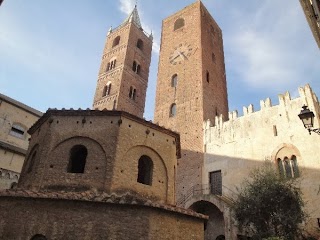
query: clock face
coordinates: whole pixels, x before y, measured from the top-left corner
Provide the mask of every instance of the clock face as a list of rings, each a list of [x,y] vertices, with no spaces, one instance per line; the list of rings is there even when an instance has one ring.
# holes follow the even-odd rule
[[[182,43],[180,44],[174,48],[173,52],[170,55],[169,59],[170,63],[174,65],[179,64],[183,63],[182,62],[190,57],[193,49],[191,44],[186,43]]]

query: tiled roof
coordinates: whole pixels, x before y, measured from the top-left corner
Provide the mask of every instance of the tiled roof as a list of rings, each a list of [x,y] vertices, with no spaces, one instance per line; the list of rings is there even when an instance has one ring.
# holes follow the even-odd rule
[[[142,27],[140,19],[137,8],[136,4],[133,10],[130,14],[125,20],[122,25],[124,25],[130,22],[133,22],[137,27],[142,29]]]
[[[209,219],[206,215],[201,214],[188,209],[181,208],[176,206],[153,202],[147,199],[143,199],[133,195],[129,193],[126,193],[121,195],[113,193],[112,194],[104,193],[98,193],[93,191],[79,192],[61,192],[39,191],[40,192],[35,191],[19,189],[9,189],[0,191],[0,197],[9,197],[32,198],[46,199],[73,200],[78,201],[99,202],[111,204],[137,205],[156,208],[161,209],[167,211],[178,213],[195,217],[203,219]]]

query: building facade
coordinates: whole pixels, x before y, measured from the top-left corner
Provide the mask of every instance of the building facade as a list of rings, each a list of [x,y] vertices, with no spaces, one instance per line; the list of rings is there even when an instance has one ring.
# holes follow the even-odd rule
[[[26,132],[37,120],[42,114],[41,112],[34,109],[4,95],[0,94],[0,169],[0,189],[5,189],[13,187],[17,184],[24,161],[25,155],[28,149],[29,139],[30,135]]]
[[[99,72],[96,90],[93,103],[93,108],[101,110],[105,109],[110,110],[122,110],[133,114],[142,118],[144,111],[150,64],[153,38],[152,35],[148,35],[143,29],[141,25],[136,5],[133,11],[121,25],[114,29],[111,28],[108,33],[104,49]]]
[[[177,204],[210,216],[206,227],[205,239],[237,239],[242,237],[236,226],[232,213],[232,205],[237,196],[237,190],[255,167],[262,167],[266,160],[272,163],[279,173],[289,178],[298,178],[304,199],[307,203],[306,209],[310,217],[304,228],[307,234],[319,237],[319,223],[320,215],[316,202],[319,196],[319,164],[317,148],[318,136],[314,135],[310,136],[303,126],[298,116],[302,106],[307,104],[317,117],[316,124],[319,120],[319,104],[317,98],[308,85],[300,89],[300,97],[296,99],[291,99],[289,93],[279,96],[279,105],[272,107],[270,98],[261,102],[261,111],[255,113],[252,105],[244,108],[244,116],[239,118],[237,112],[228,113],[228,102],[223,51],[222,32],[204,6],[201,1],[196,1],[163,21],[158,74],[155,114],[154,122],[179,132],[181,136],[181,158],[178,162],[177,177]]]
[[[175,207],[175,183],[177,160],[180,156],[180,145],[179,134],[163,128],[125,112],[114,111],[84,110],[48,110],[29,131],[31,138],[30,144],[17,189],[0,191],[0,236],[4,239],[10,240],[23,239],[78,239],[182,239],[204,239],[204,224],[208,217],[190,210]]]
[[[228,117],[228,106],[222,36],[221,30],[200,0],[196,2],[167,18],[163,21],[161,46],[159,62],[154,122],[171,129],[180,133],[182,141],[181,140],[182,157],[179,161],[177,180],[178,199],[182,193],[183,194],[194,184],[201,184],[202,175],[202,165],[204,156],[203,145],[203,121],[207,119],[214,119],[216,115],[222,115],[226,120]]]
[[[320,0],[300,0],[300,2],[307,20],[313,35],[316,41],[319,48],[320,48]]]

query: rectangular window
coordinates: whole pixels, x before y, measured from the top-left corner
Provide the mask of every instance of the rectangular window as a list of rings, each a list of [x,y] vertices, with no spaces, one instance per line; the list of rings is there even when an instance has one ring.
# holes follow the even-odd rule
[[[217,170],[219,171],[210,172],[210,180],[209,178],[210,184],[210,188],[211,194],[218,195],[222,195],[222,177],[221,170]]]
[[[11,129],[10,131],[10,135],[20,138],[24,138],[25,129],[22,126],[14,124]]]

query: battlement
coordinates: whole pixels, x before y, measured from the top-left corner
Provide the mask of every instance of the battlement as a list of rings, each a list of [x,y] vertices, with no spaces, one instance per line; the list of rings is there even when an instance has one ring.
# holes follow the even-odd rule
[[[223,122],[226,122],[235,120],[239,118],[243,118],[251,115],[255,113],[257,113],[273,108],[280,106],[290,106],[293,101],[297,101],[297,99],[301,99],[304,103],[313,109],[310,105],[315,105],[319,106],[319,103],[318,98],[314,92],[313,91],[309,84],[304,85],[306,86],[300,87],[299,88],[298,87],[299,97],[292,99],[290,94],[288,91],[283,94],[278,94],[279,104],[277,105],[272,106],[272,102],[269,97],[264,100],[260,100],[260,108],[259,112],[254,110],[254,106],[255,105],[251,104],[248,106],[243,106],[243,115],[241,116],[240,117],[237,110],[232,111],[228,113],[229,119],[228,121],[224,121],[224,120],[222,115],[218,116],[216,116],[214,121],[213,123],[209,120],[207,121],[206,126],[220,126],[220,128],[223,124]],[[299,109],[296,110],[299,111]]]

